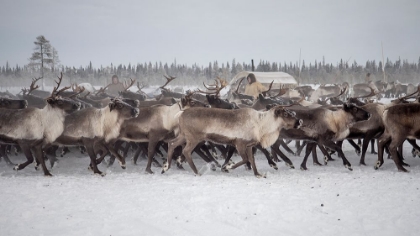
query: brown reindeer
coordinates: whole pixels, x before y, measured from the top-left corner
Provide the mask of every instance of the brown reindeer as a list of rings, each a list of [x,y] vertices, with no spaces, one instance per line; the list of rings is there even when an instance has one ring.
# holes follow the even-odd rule
[[[242,158],[242,161],[235,164],[230,168],[234,169],[250,161],[256,177],[262,177],[257,170],[251,148],[259,143],[264,149],[273,144],[277,139],[282,129],[297,128],[302,122],[296,119],[294,113],[280,106],[278,106],[268,111],[260,112],[253,109],[247,108],[232,110],[219,109],[215,110],[211,109],[196,108],[183,111],[179,118],[179,126],[180,132],[178,136],[169,142],[168,159],[163,168],[162,173],[166,172],[170,168],[173,151],[178,145],[186,144],[182,152],[195,174],[199,174],[191,158],[191,153],[198,143],[205,141],[235,146]]]
[[[408,166],[402,159],[402,157],[397,150],[407,138],[412,139],[420,139],[420,123],[418,119],[420,116],[420,104],[413,103],[411,104],[399,104],[388,108],[384,110],[383,117],[383,121],[385,126],[385,130],[381,137],[379,138],[378,143],[378,161],[375,167],[377,170],[384,163],[383,158],[383,152],[385,145],[389,145],[389,150],[392,157],[399,171],[406,172],[408,171],[402,166],[404,165]]]

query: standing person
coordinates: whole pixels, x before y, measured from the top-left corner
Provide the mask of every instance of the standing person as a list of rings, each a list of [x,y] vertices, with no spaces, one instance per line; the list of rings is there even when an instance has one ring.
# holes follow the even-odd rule
[[[247,77],[248,84],[246,85],[244,94],[252,96],[255,98],[257,98],[258,97],[260,93],[267,90],[265,86],[264,86],[259,82],[256,79],[255,75],[253,73],[249,73]]]
[[[119,96],[119,92],[126,90],[125,89],[124,85],[120,82],[119,83],[119,79],[117,75],[113,75],[112,78],[112,82],[108,87],[106,91],[111,95]]]

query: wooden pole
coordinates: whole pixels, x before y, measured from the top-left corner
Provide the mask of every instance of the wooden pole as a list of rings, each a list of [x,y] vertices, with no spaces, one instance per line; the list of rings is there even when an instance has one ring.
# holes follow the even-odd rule
[[[300,85],[300,82],[301,78],[300,80],[301,66],[301,49],[300,47],[299,61],[299,66],[298,70],[299,68],[298,77],[298,85]]]
[[[386,81],[385,68],[384,70],[385,66],[384,57],[383,48],[383,44],[381,40],[382,55],[382,63],[383,77],[383,81],[386,82]]]

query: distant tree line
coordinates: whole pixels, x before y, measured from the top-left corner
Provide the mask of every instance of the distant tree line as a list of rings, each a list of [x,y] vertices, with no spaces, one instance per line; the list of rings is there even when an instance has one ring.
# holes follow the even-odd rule
[[[216,61],[209,63],[206,67],[195,64],[190,66],[183,64],[179,64],[175,61],[169,64],[160,62],[151,62],[139,63],[135,65],[118,65],[112,64],[108,66],[102,66],[99,68],[94,68],[90,62],[87,66],[74,67],[59,65],[54,68],[49,67],[44,69],[44,77],[47,85],[53,85],[53,80],[62,71],[67,82],[74,83],[90,82],[95,85],[103,86],[110,83],[112,75],[117,74],[121,80],[132,78],[146,85],[158,85],[163,84],[165,80],[163,75],[169,75],[178,77],[170,84],[179,85],[202,85],[202,83],[220,77],[229,80],[240,71],[251,71],[251,63],[238,63],[234,58],[232,62],[220,63]],[[330,84],[331,83],[340,83],[346,81],[352,84],[365,82],[366,74],[371,73],[370,78],[375,81],[384,79],[384,75],[382,62],[368,61],[364,64],[358,64],[355,60],[351,63],[342,60],[335,65],[322,60],[308,63],[304,61],[301,62],[300,71],[298,62],[281,63],[265,61],[261,61],[255,66],[255,71],[268,72],[273,72],[282,71],[290,74],[303,84],[312,83]],[[13,67],[8,63],[0,67],[0,86],[4,87],[15,86],[27,86],[28,82],[32,78],[41,77],[41,68],[29,64],[22,66],[17,65]],[[406,60],[399,59],[394,62],[387,59],[384,66],[386,81],[394,81],[398,80],[402,83],[411,83],[418,84],[420,81],[420,60],[416,63],[411,63]]]

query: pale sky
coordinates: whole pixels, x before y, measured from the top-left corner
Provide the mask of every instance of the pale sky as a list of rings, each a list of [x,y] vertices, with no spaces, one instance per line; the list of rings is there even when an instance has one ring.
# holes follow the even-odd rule
[[[368,60],[382,60],[381,45],[382,41],[385,56],[394,61],[400,57],[416,63],[420,55],[420,0],[378,1],[345,1],[329,0],[303,1],[299,0],[277,1],[216,0],[208,1],[179,0],[170,1],[148,0],[137,1],[71,0],[0,0],[0,66],[5,65],[7,60],[11,66],[27,64],[33,50],[35,38],[43,34],[57,50],[62,64],[70,66],[86,66],[91,60],[94,67],[123,64],[133,64],[158,61],[170,63],[176,58],[178,64],[191,64],[195,62],[206,67],[209,62],[218,61],[220,65],[235,58],[237,62],[246,62],[264,60],[272,62],[297,62],[299,58],[299,49],[306,63],[322,60],[323,55],[327,63],[336,64],[341,58],[363,64]]]

